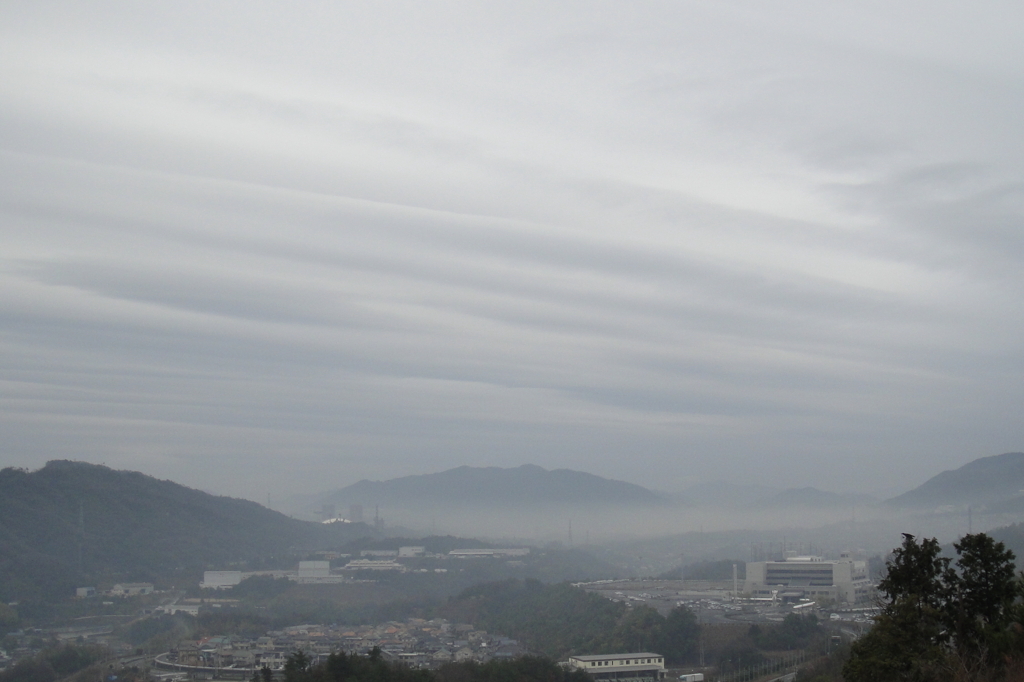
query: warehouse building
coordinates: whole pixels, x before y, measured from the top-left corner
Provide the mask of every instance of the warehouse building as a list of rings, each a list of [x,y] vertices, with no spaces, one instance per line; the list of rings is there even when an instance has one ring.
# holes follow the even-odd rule
[[[790,556],[781,561],[747,562],[744,592],[755,597],[777,597],[783,600],[829,598],[839,602],[855,603],[869,599],[872,593],[872,586],[869,580],[866,561],[853,561],[845,552],[838,560],[826,560],[819,556]]]

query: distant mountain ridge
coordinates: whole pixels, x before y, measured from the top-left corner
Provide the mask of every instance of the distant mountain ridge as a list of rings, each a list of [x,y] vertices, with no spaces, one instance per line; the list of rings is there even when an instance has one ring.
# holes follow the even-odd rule
[[[945,506],[984,505],[1008,505],[1012,499],[1024,496],[1024,453],[1012,452],[977,459],[957,469],[945,471],[935,476],[916,488],[886,501],[889,505],[905,508],[937,508]]]
[[[639,485],[604,478],[588,473],[565,469],[547,470],[539,466],[527,464],[514,468],[462,466],[438,473],[408,476],[382,481],[363,480],[325,495],[330,501],[341,504],[381,505],[390,507],[437,506],[453,507],[468,506],[499,508],[529,505],[538,506],[603,504],[608,505],[655,505],[664,501],[660,495]]]

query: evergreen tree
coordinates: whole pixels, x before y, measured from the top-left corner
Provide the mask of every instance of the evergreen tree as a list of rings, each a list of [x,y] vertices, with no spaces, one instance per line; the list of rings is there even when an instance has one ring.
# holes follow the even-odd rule
[[[962,679],[977,680],[1000,679],[1023,642],[1014,602],[1021,593],[1020,584],[1015,578],[1014,554],[984,533],[966,535],[953,545],[958,556],[955,565],[940,555],[941,549],[936,539],[926,539],[918,543],[913,535],[905,534],[903,545],[895,550],[879,589],[887,601],[872,630],[852,646],[850,657],[842,671],[845,682],[933,681]]]

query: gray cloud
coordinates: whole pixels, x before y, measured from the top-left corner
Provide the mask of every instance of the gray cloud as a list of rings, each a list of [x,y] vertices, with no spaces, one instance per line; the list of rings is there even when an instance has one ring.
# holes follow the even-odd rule
[[[53,457],[83,457],[248,497],[471,464],[513,466],[527,461],[666,486],[724,477],[840,489],[898,490],[974,457],[1020,448],[1022,379],[1020,49],[1001,16],[981,14],[959,42],[942,39],[959,26],[956,15],[875,7],[829,10],[795,2],[769,14],[746,4],[524,7],[324,6],[297,15],[272,5],[204,4],[163,9],[94,2],[86,13],[76,5],[0,9],[0,355],[0,428],[5,464],[36,466]]]

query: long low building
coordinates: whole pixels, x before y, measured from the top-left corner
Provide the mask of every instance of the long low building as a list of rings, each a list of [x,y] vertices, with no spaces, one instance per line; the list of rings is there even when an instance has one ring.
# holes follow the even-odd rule
[[[666,677],[664,658],[661,654],[646,652],[602,655],[587,655],[570,657],[565,665],[571,669],[582,670],[596,680],[629,680],[639,682],[656,682]]]
[[[530,548],[492,548],[490,549],[454,549],[450,551],[448,556],[456,558],[470,558],[491,557],[514,556],[526,556],[530,554]]]
[[[825,597],[841,602],[854,603],[866,600],[871,596],[872,586],[868,578],[867,564],[863,561],[853,561],[846,553],[838,560],[827,560],[818,556],[792,556],[779,561],[750,562],[746,564],[745,592],[755,597],[776,596],[782,599],[819,598]]]

